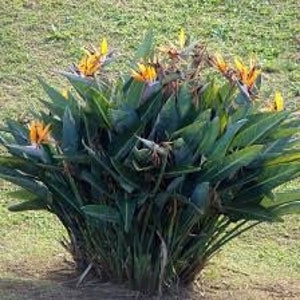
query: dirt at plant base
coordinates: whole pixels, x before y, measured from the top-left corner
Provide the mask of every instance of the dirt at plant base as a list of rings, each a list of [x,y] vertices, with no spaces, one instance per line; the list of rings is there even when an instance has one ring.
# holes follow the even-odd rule
[[[78,277],[74,274],[72,265],[67,266],[64,262],[55,260],[52,265],[37,265],[28,272],[28,262],[8,271],[10,271],[11,276],[0,277],[0,300],[32,300],[39,299],[43,300],[47,299],[64,300],[70,299],[79,300],[146,299],[159,299],[156,297],[147,297],[137,292],[131,291],[122,286],[114,285],[110,283],[100,283],[91,279],[83,283],[80,287],[76,288],[76,284]],[[276,282],[257,282],[252,279],[247,283],[240,285],[232,284],[232,276],[241,276],[241,274],[232,274],[225,270],[225,275],[223,280],[212,280],[209,282],[205,279],[199,279],[192,288],[174,290],[170,294],[160,298],[164,300],[179,299],[193,300],[226,299],[236,300],[259,299],[300,299],[300,280]],[[63,270],[60,266],[64,266]]]

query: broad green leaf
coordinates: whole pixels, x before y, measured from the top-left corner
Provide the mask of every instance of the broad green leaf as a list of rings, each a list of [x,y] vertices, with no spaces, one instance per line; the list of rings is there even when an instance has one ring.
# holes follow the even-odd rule
[[[198,180],[206,181],[210,181],[216,182],[224,179],[227,177],[231,176],[242,167],[244,167],[251,163],[254,159],[255,160],[263,148],[263,146],[259,145],[254,145],[245,148],[227,156],[226,157],[212,162],[208,162],[204,167],[204,172],[199,176]]]
[[[215,145],[210,154],[208,154],[209,160],[212,160],[224,157],[225,156],[230,145],[232,141],[236,134],[240,129],[247,121],[246,119],[241,119],[235,123],[231,124],[227,127],[226,131],[217,141]]]
[[[46,83],[43,79],[39,77],[38,79],[43,88],[49,97],[52,101],[55,106],[64,109],[68,102],[67,102],[65,97],[57,90],[51,86]]]
[[[157,139],[162,140],[169,136],[175,131],[176,131],[179,125],[179,120],[180,120],[178,112],[178,110],[176,107],[176,102],[175,97],[170,97],[163,106],[160,112],[156,122],[154,126],[153,133]]]
[[[153,31],[151,28],[145,35],[142,43],[135,54],[133,62],[136,62],[140,60],[147,61],[147,60],[152,58],[153,52],[153,40],[154,38]]]
[[[199,153],[203,154],[207,156],[211,153],[212,149],[213,147],[214,149],[215,142],[220,132],[220,122],[219,117],[215,117],[212,121],[207,124],[206,123],[206,128],[204,128],[204,135],[197,149],[197,153]]]
[[[6,172],[6,174],[3,174],[3,169],[0,169],[0,178],[1,178],[15,184],[44,199],[51,199],[51,195],[47,187],[42,183],[33,179],[31,179],[28,177],[22,176],[21,174],[10,172],[11,173]]]
[[[207,209],[208,209],[210,204],[209,201],[209,190],[210,186],[209,182],[203,182],[198,184],[197,184],[191,196],[191,200],[195,205],[201,214],[202,214],[206,213]]]
[[[116,199],[114,195],[113,196],[107,188],[107,184],[106,184],[100,180],[102,179],[98,176],[96,177],[86,170],[83,170],[80,175],[80,178],[91,185],[91,186],[97,190],[103,195],[114,200]]]
[[[201,120],[202,121],[199,120],[177,131],[173,134],[172,139],[173,140],[179,137],[183,137],[182,138],[189,149],[193,152],[197,149],[205,134],[206,124],[206,122]]]
[[[275,128],[287,117],[288,113],[284,112],[274,113],[269,115],[262,119],[256,123],[251,125],[252,126],[247,126],[242,130],[239,133],[234,139],[231,145],[231,148],[239,147],[239,148],[247,146],[255,143],[260,141],[261,139]]]
[[[73,115],[72,112],[68,106],[67,106],[65,110],[63,118],[62,141],[62,149],[64,153],[68,155],[72,155],[76,154],[78,149],[79,143],[79,128]]]
[[[19,170],[25,173],[35,176],[38,174],[39,170],[39,168],[34,164],[30,161],[28,161],[25,157],[25,159],[13,156],[0,156],[0,166],[16,170]]]
[[[8,192],[7,194],[6,192],[6,196],[9,198],[17,199],[22,200],[26,199],[27,200],[32,200],[36,199],[36,195],[24,189],[19,189],[17,190]]]
[[[226,215],[228,214],[230,218],[232,218],[234,222],[242,219],[249,220],[267,221],[270,222],[282,221],[282,219],[274,212],[259,205],[253,205],[233,206],[229,206],[225,205],[227,206],[223,206],[224,211]]]
[[[272,209],[272,207],[268,207],[273,210],[271,211],[274,213],[278,216],[281,216],[289,214],[300,214],[300,200],[296,201],[287,203],[277,206]]]
[[[254,199],[259,195],[263,195],[274,188],[299,176],[300,172],[300,163],[296,162],[292,162],[294,163],[281,164],[273,166],[273,165],[263,168],[253,183],[244,188],[241,192],[236,195],[236,199],[242,203],[246,203],[250,202]]]
[[[143,92],[146,86],[145,85],[143,82],[140,82],[133,80],[127,92],[125,103],[129,106],[133,108],[137,108],[141,103],[143,94]]]
[[[101,221],[115,223],[120,223],[120,215],[118,211],[114,208],[106,205],[86,205],[81,208],[84,213],[88,219],[93,218]]]
[[[300,192],[296,190],[295,191],[276,193],[275,194],[275,199],[270,199],[266,197],[262,200],[261,205],[267,208],[274,206],[275,206],[292,202],[300,201]]]
[[[71,84],[81,97],[85,100],[86,100],[89,95],[89,93],[92,88],[96,89],[99,87],[98,86],[95,80],[89,78],[85,78],[78,75],[75,75],[70,73],[62,72],[61,74],[68,79]]]
[[[109,117],[111,121],[113,129],[118,133],[124,133],[135,124],[139,121],[138,116],[135,110],[131,108],[126,106],[123,106],[118,109],[113,109],[113,108],[108,110]]]
[[[77,199],[73,193],[71,192],[69,188],[62,184],[57,180],[55,182],[52,178],[51,182],[46,183],[53,194],[55,194],[55,198],[59,201],[59,203],[65,207],[71,207],[76,211],[81,214],[80,206],[81,208],[81,203],[78,203]]]
[[[29,200],[16,204],[10,205],[8,208],[9,211],[13,212],[17,212],[31,210],[46,210],[48,209],[48,205],[47,202],[40,198],[37,198]]]
[[[124,164],[123,164],[116,160],[112,159],[110,159],[112,165],[116,171],[119,175],[122,180],[122,182],[126,183],[126,184],[128,191],[128,192],[132,192],[135,189],[141,190],[139,189],[142,187],[142,183],[139,179],[139,175],[132,169],[128,167],[125,167]]]
[[[180,86],[180,87],[177,98],[172,101],[176,100],[175,101],[175,102],[179,116],[180,116],[181,120],[184,120],[189,114],[189,112],[194,111],[194,106],[193,108],[191,93],[186,83]]]
[[[124,226],[124,230],[128,233],[131,228],[131,225],[132,221],[135,211],[137,203],[132,199],[120,199],[118,203],[120,214],[121,214]]]
[[[300,151],[298,150],[295,151],[290,151],[286,153],[277,153],[277,155],[275,157],[268,159],[265,160],[263,164],[265,165],[263,166],[277,165],[282,163],[286,163],[296,161],[300,161]]]
[[[15,140],[15,142],[19,145],[28,145],[28,136],[29,132],[27,127],[24,126],[13,120],[7,120],[6,123],[9,131],[13,136]]]
[[[185,167],[190,164],[193,160],[193,153],[192,151],[187,144],[182,138],[176,139],[178,140],[173,141],[172,154],[173,152],[175,162],[175,166],[176,168]]]
[[[188,174],[196,173],[202,170],[202,166],[192,166],[186,165],[188,166],[183,166],[175,167],[177,166],[167,169],[167,171],[165,173],[164,177],[172,177],[181,175]]]
[[[86,94],[86,100],[92,112],[97,114],[98,118],[99,126],[106,128],[111,128],[111,123],[110,123],[108,110],[110,106],[110,104],[103,94],[95,89],[94,88],[90,88]]]

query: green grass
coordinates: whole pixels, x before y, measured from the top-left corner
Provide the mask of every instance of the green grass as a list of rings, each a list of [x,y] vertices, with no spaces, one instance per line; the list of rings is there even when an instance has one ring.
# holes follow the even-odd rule
[[[128,53],[132,53],[143,34],[150,26],[154,29],[158,43],[165,43],[176,38],[179,27],[184,27],[187,33],[205,43],[210,51],[219,51],[228,56],[238,55],[245,58],[253,52],[257,54],[264,71],[264,87],[263,94],[267,97],[275,89],[280,89],[290,107],[294,107],[299,100],[300,90],[299,46],[300,40],[298,23],[300,6],[297,0],[252,1],[215,0],[207,1],[191,0],[187,1],[177,0],[172,1],[154,0],[111,0],[64,1],[56,0],[43,1],[31,0],[0,0],[0,109],[0,123],[7,117],[23,117],[30,108],[39,107],[38,99],[44,96],[36,78],[42,76],[58,86],[64,86],[55,72],[63,70],[69,65],[77,62],[81,54],[81,47],[91,42],[97,43],[101,37],[106,36],[111,47],[115,49],[118,65],[126,65]],[[282,224],[260,226],[233,242],[213,260],[211,265],[205,273],[205,281],[217,286],[225,280],[227,285],[234,289],[277,282],[285,282],[300,283],[300,270],[299,255],[300,243],[299,228],[300,216],[291,216]],[[39,278],[53,265],[66,255],[59,245],[58,240],[64,232],[54,217],[43,213],[32,213],[14,214],[7,212],[6,207],[12,200],[5,197],[5,192],[13,187],[0,181],[0,270],[2,278]],[[299,188],[299,181],[291,185]],[[17,295],[15,299],[24,299]]]

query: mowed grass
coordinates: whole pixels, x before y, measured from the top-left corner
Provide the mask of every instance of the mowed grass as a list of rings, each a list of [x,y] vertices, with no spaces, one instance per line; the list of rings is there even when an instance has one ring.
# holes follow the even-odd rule
[[[217,51],[224,53],[226,57],[239,56],[246,59],[251,53],[256,53],[264,71],[263,79],[264,85],[262,93],[265,98],[269,97],[275,89],[281,90],[289,107],[293,108],[299,105],[300,86],[299,49],[300,45],[299,20],[300,3],[296,0],[252,1],[222,1],[176,0],[172,1],[154,0],[110,0],[63,1],[57,0],[40,1],[0,0],[0,123],[7,117],[24,118],[29,110],[40,107],[38,100],[45,96],[37,81],[37,76],[42,76],[57,86],[64,87],[56,71],[66,69],[68,65],[77,62],[82,52],[82,46],[98,42],[101,37],[106,36],[110,45],[115,51],[117,66],[126,66],[128,54],[132,54],[137,45],[142,39],[143,33],[151,27],[155,32],[158,44],[164,44],[171,40],[176,39],[178,30],[182,27],[192,36],[201,40],[211,52]],[[218,295],[217,289],[224,291],[233,290],[232,299],[237,299],[237,293],[242,293],[241,299],[256,299],[262,295],[244,291],[265,290],[267,294],[275,297],[300,296],[297,286],[300,282],[300,216],[288,216],[285,223],[260,226],[234,241],[215,257],[203,276],[204,286]],[[13,283],[23,279],[38,280],[45,278],[50,270],[63,266],[63,259],[67,256],[58,241],[65,232],[54,217],[42,212],[33,212],[14,214],[8,212],[6,206],[13,201],[4,194],[14,188],[0,180],[0,280],[12,282],[12,288],[0,287],[0,299],[26,299],[26,292],[13,292]],[[288,188],[299,188],[299,182],[295,181]]]

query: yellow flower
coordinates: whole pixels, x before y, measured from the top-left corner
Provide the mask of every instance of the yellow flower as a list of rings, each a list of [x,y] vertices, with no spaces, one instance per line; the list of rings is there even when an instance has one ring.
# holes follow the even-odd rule
[[[236,69],[237,79],[250,90],[253,86],[258,76],[261,72],[257,67],[254,58],[250,59],[250,65],[248,68],[239,58],[235,58],[235,61],[234,59]]]
[[[67,100],[68,100],[68,98],[69,90],[67,89],[61,89],[60,92],[63,97]]]
[[[179,32],[178,38],[179,44],[179,45],[181,49],[184,48],[186,42],[186,38],[184,30],[181,28]]]
[[[138,71],[132,70],[132,72],[131,76],[134,80],[142,82],[151,83],[153,83],[156,79],[157,75],[154,67],[152,67],[152,66],[139,63],[138,65],[137,63],[138,69]]]
[[[211,62],[213,66],[223,74],[224,74],[228,71],[229,67],[227,63],[225,61],[221,54],[216,53],[211,59]]]
[[[100,43],[99,50],[99,54],[102,56],[106,56],[108,52],[108,46],[106,38],[103,38],[101,42]]]
[[[273,106],[275,111],[282,111],[284,108],[284,101],[282,96],[280,92],[276,91],[274,97],[273,102]]]
[[[44,122],[36,121],[31,121],[31,122],[28,127],[29,131],[29,139],[31,144],[34,145],[40,145],[40,144],[48,142],[49,137],[50,127],[52,125],[48,124],[46,127],[44,124]]]

